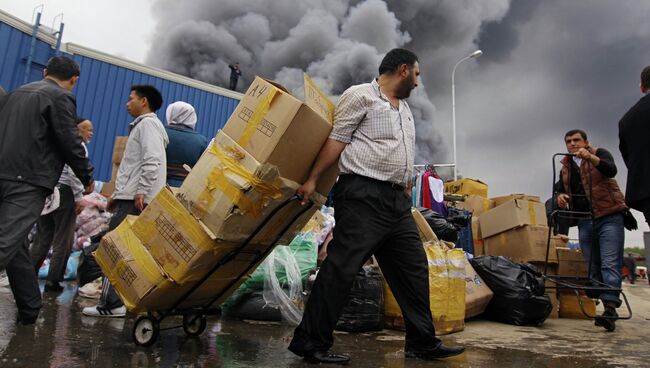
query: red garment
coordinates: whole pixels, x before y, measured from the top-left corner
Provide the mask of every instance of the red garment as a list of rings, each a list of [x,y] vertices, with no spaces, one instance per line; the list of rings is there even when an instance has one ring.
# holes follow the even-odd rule
[[[422,181],[422,194],[421,192],[422,200],[422,206],[427,208],[432,209],[432,201],[430,187],[428,178],[433,175],[431,171],[427,171],[423,174]]]

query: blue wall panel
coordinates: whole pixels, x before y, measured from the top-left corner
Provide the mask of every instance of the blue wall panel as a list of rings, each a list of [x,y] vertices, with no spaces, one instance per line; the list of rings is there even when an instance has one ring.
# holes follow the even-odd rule
[[[95,176],[97,180],[108,181],[111,175],[113,142],[116,136],[127,135],[128,125],[133,119],[126,111],[126,103],[130,90],[130,86],[136,84],[152,84],[161,91],[164,101],[163,106],[157,113],[162,122],[166,124],[165,113],[166,108],[171,102],[184,101],[194,105],[198,117],[197,130],[209,138],[214,136],[218,129],[222,128],[239,101],[235,99],[137,71],[82,55],[70,55],[80,64],[81,76],[74,92],[77,97],[78,114],[92,120],[95,126],[94,138],[88,147],[91,160],[95,168]],[[0,21],[0,85],[9,91],[23,84],[24,73],[31,42],[31,35]],[[29,81],[39,80],[42,76],[42,71],[48,59],[55,54],[50,44],[37,38],[32,68],[30,72]]]

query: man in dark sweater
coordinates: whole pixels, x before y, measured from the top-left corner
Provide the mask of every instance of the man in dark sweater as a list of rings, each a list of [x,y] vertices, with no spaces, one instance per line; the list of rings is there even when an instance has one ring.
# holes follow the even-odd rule
[[[567,156],[562,160],[561,179],[556,186],[558,207],[587,214],[578,220],[579,242],[586,262],[591,261],[591,278],[599,281],[615,289],[620,289],[622,280],[621,270],[623,265],[624,229],[623,212],[627,209],[623,195],[614,178],[618,171],[611,153],[605,149],[592,147],[587,139],[587,134],[581,130],[571,130],[565,134],[566,149],[575,156]],[[616,309],[622,304],[618,292],[606,291],[597,296],[603,301],[605,310],[601,318],[596,318],[595,324],[613,332],[615,328]],[[589,211],[593,214],[594,220],[588,215]]]
[[[643,213],[648,224],[650,225],[650,145],[647,140],[650,135],[650,65],[644,68],[641,74],[640,90],[644,95],[621,119],[619,123],[619,148],[628,170],[626,189],[626,201],[629,206]]]

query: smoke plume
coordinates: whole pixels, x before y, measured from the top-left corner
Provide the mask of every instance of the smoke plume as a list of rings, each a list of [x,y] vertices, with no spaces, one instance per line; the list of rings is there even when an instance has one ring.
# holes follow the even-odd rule
[[[279,81],[299,97],[302,93],[302,74],[305,70],[324,92],[335,98],[351,85],[368,82],[376,76],[379,63],[385,53],[395,47],[409,48],[419,55],[421,62],[421,87],[415,91],[409,101],[416,119],[417,139],[417,160],[422,163],[443,162],[448,160],[448,144],[442,138],[435,116],[435,108],[429,96],[440,92],[440,84],[448,84],[448,70],[455,60],[475,48],[482,24],[500,20],[508,10],[509,0],[460,1],[456,0],[388,0],[277,0],[273,1],[195,0],[190,8],[185,1],[159,0],[155,5],[158,28],[147,62],[162,68],[223,87],[228,85],[229,73],[228,64],[239,62],[243,73],[238,87],[241,91],[258,75]]]

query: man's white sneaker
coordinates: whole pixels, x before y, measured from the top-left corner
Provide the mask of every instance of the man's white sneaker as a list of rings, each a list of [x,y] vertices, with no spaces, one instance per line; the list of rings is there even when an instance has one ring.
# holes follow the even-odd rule
[[[94,306],[90,307],[85,307],[82,311],[83,314],[89,316],[97,317],[114,318],[118,318],[126,316],[126,309],[124,305],[120,307],[111,309],[98,307],[99,306]]]

